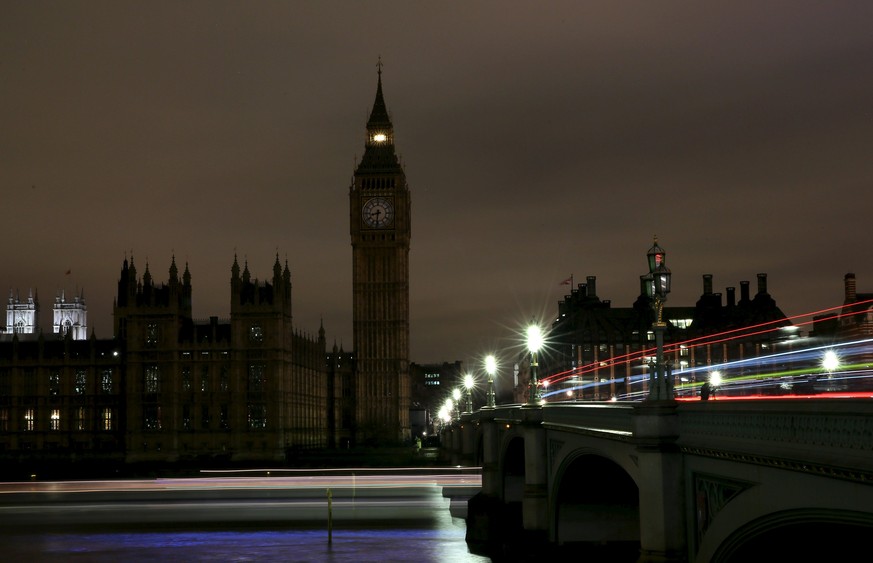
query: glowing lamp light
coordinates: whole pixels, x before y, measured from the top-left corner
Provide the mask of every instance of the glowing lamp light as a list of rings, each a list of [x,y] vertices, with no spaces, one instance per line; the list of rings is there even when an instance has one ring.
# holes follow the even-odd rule
[[[461,392],[459,388],[455,388],[452,393],[453,398],[456,402],[460,400],[461,396]]]
[[[373,141],[379,143],[385,142],[387,139],[387,135],[383,133],[378,133],[373,136]]]
[[[489,376],[493,377],[496,372],[497,367],[496,358],[492,355],[490,355],[485,358],[485,369]]]
[[[822,361],[822,367],[829,373],[834,371],[838,369],[840,365],[840,361],[838,355],[833,350],[829,350],[825,352]]]
[[[469,374],[466,374],[464,380],[464,384],[465,388],[469,391],[473,388],[475,383],[474,379],[472,375],[472,374],[467,373]]]
[[[497,370],[497,362],[494,355],[488,355],[485,359],[485,369],[488,376],[487,407],[492,408],[496,406],[496,396],[494,390],[494,376]]]
[[[526,331],[527,341],[527,346],[530,352],[535,353],[543,346],[544,340],[540,327],[536,325],[529,325]]]
[[[716,370],[710,373],[709,380],[711,386],[715,387],[719,386],[722,382],[722,373]]]

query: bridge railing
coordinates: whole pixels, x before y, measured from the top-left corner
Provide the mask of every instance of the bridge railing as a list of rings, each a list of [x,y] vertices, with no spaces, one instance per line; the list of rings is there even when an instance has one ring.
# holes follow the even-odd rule
[[[508,423],[520,423],[530,419],[530,413],[535,411],[537,419],[543,426],[571,431],[604,434],[622,438],[632,436],[632,418],[635,403],[589,402],[583,403],[547,403],[541,407],[531,408],[525,405],[503,405],[490,409],[483,409],[472,414],[472,420],[490,419]]]
[[[834,399],[836,400],[717,401],[681,404],[678,410],[681,428],[678,445],[690,453],[740,458],[747,462],[793,466],[800,470],[829,473],[835,476],[842,471],[849,479],[854,471],[863,480],[873,478],[873,401],[866,399]]]

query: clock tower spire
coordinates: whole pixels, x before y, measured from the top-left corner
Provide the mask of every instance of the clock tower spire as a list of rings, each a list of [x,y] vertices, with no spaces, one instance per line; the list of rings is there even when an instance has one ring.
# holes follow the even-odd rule
[[[358,445],[396,443],[410,439],[409,409],[410,405],[409,358],[409,253],[411,230],[411,202],[406,178],[395,151],[393,126],[384,100],[382,86],[382,64],[380,59],[378,64],[376,97],[367,123],[364,155],[356,169],[349,191],[350,211],[350,230],[353,260],[353,334],[356,363],[355,380],[355,425],[353,429],[353,439]]]

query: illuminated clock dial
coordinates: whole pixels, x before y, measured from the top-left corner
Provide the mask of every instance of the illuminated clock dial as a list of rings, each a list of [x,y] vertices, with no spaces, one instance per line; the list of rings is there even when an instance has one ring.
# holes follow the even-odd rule
[[[363,207],[362,214],[364,223],[371,228],[384,228],[393,225],[394,212],[392,203],[387,198],[377,197],[368,200]]]

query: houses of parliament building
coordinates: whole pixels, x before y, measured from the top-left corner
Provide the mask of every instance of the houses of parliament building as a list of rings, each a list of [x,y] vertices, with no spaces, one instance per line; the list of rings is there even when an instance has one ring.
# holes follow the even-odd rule
[[[39,329],[39,296],[10,294],[5,331],[0,334],[0,463],[25,462],[172,463],[188,459],[265,462],[283,461],[295,450],[400,444],[410,439],[409,326],[409,292],[410,192],[394,146],[394,130],[383,96],[380,63],[375,100],[366,127],[365,150],[349,186],[350,226],[353,266],[353,325],[354,353],[327,347],[323,326],[314,337],[302,334],[292,323],[292,287],[289,266],[276,259],[270,276],[260,283],[235,256],[230,269],[230,318],[195,321],[192,316],[192,282],[187,263],[181,273],[173,256],[164,279],[154,279],[148,263],[140,273],[132,255],[123,259],[114,304],[114,337],[100,340],[88,332],[84,294],[69,303],[62,294],[55,302],[53,332]]]

